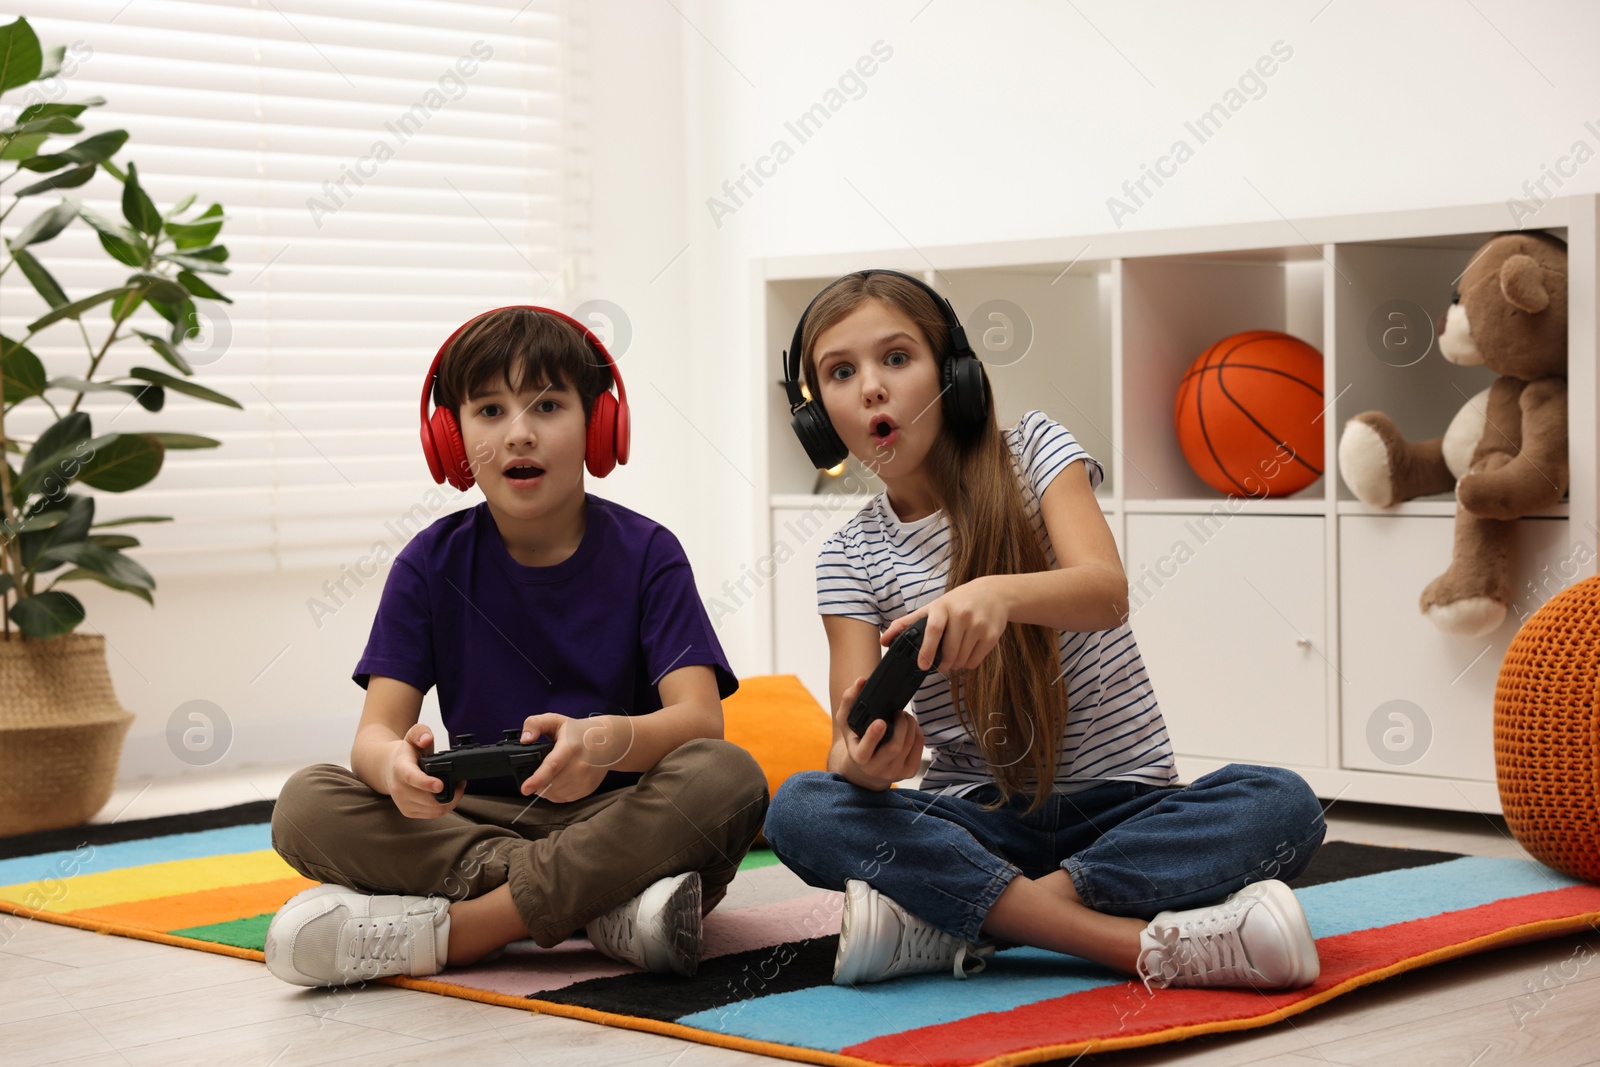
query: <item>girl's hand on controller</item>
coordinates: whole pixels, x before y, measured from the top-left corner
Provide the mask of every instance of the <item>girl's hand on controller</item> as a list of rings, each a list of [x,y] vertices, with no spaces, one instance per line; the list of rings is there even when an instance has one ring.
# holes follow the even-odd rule
[[[894,736],[886,743],[882,742],[888,726],[884,721],[875,719],[869,725],[863,735],[857,737],[848,725],[849,713],[865,683],[866,678],[858,678],[843,694],[834,716],[843,739],[846,755],[868,781],[857,782],[879,790],[888,788],[891,783],[912,777],[919,770],[924,744],[924,736],[916,719],[908,710],[900,709],[895,726]]]
[[[444,787],[440,780],[423,772],[418,763],[419,756],[433,753],[434,739],[431,728],[417,722],[409,728],[404,738],[394,745],[388,774],[390,795],[399,811],[409,818],[427,819],[436,818],[454,809],[466,789],[466,782],[457,783],[454,796],[447,804],[436,800],[436,793]]]
[[[980,577],[953,589],[920,608],[894,621],[881,636],[880,644],[886,647],[904,630],[919,618],[926,617],[927,621],[918,666],[923,669],[936,668],[947,677],[952,671],[975,668],[997,645],[1009,620],[1005,603],[992,593],[990,584]],[[939,652],[939,663],[934,662],[935,652]]]
[[[626,752],[626,746],[617,746],[612,735],[619,721],[626,722],[626,716],[601,716],[579,719],[553,713],[544,713],[526,718],[521,741],[528,743],[542,736],[554,740],[554,745],[534,773],[522,785],[520,791],[525,796],[536,796],[554,803],[566,803],[592,795],[610,769]]]

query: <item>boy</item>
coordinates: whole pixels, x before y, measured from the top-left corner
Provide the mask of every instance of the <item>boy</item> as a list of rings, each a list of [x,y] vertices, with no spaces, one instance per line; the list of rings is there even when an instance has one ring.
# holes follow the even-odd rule
[[[324,883],[288,901],[269,925],[264,954],[274,975],[301,985],[339,985],[397,973],[419,976],[480,960],[521,938],[550,948],[581,929],[605,955],[657,972],[695,973],[702,915],[720,901],[763,821],[768,797],[762,773],[748,753],[722,740],[721,700],[738,687],[696,592],[688,561],[674,535],[648,518],[584,492],[583,468],[602,475],[627,454],[627,398],[605,347],[576,321],[541,308],[504,308],[469,321],[441,349],[423,392],[424,446],[436,479],[484,489],[484,503],[437,520],[396,554],[355,680],[368,691],[347,769],[327,764],[305,768],[287,781],[274,810],[272,844],[293,868]],[[449,734],[491,742],[519,729],[524,742],[547,736],[555,746],[519,792],[511,778],[459,784],[448,804],[434,799],[443,783],[420,770],[418,757],[434,750],[433,731],[418,722],[423,695],[434,684]],[[439,411],[426,418],[429,388]]]

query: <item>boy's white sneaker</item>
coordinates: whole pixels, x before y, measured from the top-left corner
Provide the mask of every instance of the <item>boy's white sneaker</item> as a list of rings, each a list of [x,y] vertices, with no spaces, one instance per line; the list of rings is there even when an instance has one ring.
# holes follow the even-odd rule
[[[1141,933],[1137,972],[1148,988],[1181,987],[1244,987],[1290,989],[1306,986],[1317,980],[1321,970],[1316,946],[1303,911],[1292,890],[1283,881],[1269,880],[1249,885],[1216,905],[1183,911],[1169,911],[1158,914]]]
[[[656,973],[674,973],[690,977],[697,971],[702,935],[702,886],[699,871],[692,871],[656,881],[642,893],[587,924],[586,932],[594,946],[605,955]]]
[[[324,884],[304,890],[286,902],[269,923],[264,949],[268,969],[283,981],[306,986],[336,986],[396,975],[426,976],[438,973],[447,960],[450,899],[440,896],[367,895],[338,885]]]
[[[995,949],[991,944],[975,944],[946,933],[915,916],[864,881],[847,880],[833,982],[847,986],[880,981],[904,975],[950,971],[959,979],[982,970]]]

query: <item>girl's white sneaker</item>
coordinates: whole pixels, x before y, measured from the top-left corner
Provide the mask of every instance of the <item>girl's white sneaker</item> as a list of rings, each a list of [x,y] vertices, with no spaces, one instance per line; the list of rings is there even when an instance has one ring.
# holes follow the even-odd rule
[[[269,971],[284,981],[305,986],[339,986],[395,975],[426,976],[440,972],[447,958],[450,899],[440,896],[367,895],[338,885],[324,884],[302,891],[284,904],[270,922],[263,947]]]
[[[1295,989],[1314,983],[1320,974],[1319,956],[1307,920],[1292,890],[1280,880],[1253,883],[1214,906],[1159,913],[1142,932],[1136,972],[1148,988],[1181,987],[1250,987],[1268,989]]]
[[[838,949],[833,976],[835,984],[850,986],[918,973],[950,972],[959,979],[982,970],[994,950],[992,945],[971,943],[942,931],[914,915],[864,881],[847,880]]]

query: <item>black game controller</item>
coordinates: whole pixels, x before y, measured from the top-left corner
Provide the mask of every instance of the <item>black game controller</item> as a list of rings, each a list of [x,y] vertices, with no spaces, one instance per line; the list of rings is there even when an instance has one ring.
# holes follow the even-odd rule
[[[509,776],[515,779],[519,787],[533,774],[554,746],[554,742],[546,740],[520,743],[521,729],[505,729],[503,741],[491,744],[473,744],[473,734],[465,733],[453,738],[457,747],[441,752],[420,756],[417,763],[423,772],[440,780],[444,788],[434,796],[442,803],[447,803],[454,797],[455,784],[471,780]]]
[[[908,705],[930,670],[921,669],[917,662],[925,632],[925,619],[918,619],[899,634],[864,685],[848,716],[848,726],[859,738],[875,719],[886,722],[886,729],[880,744],[886,743],[892,738],[899,713]],[[938,663],[938,652],[936,648],[933,662]]]

